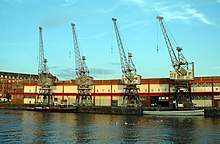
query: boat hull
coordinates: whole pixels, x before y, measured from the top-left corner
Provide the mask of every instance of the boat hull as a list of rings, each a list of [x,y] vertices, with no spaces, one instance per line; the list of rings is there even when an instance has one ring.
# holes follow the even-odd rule
[[[36,107],[32,108],[27,108],[28,111],[42,111],[55,112],[60,112],[61,111],[60,107]]]
[[[179,110],[173,111],[175,110],[160,111],[143,111],[143,115],[153,115],[168,116],[204,116],[205,114],[204,115],[204,111],[203,109],[201,110]]]
[[[75,107],[60,107],[54,106],[50,107],[46,106],[47,107],[40,107],[42,106],[39,107],[27,108],[28,111],[34,111],[49,112],[78,112],[76,110],[78,109]]]

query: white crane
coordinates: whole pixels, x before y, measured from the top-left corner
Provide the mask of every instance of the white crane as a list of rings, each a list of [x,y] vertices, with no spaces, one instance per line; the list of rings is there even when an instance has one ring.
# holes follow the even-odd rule
[[[76,104],[78,105],[82,105],[86,106],[94,104],[92,103],[91,86],[93,86],[93,77],[91,76],[89,76],[89,70],[86,64],[85,60],[86,60],[85,56],[83,56],[81,57],[79,49],[77,37],[75,29],[75,24],[73,23],[70,25],[72,26],[73,38],[74,43],[75,61],[75,69],[77,77],[76,79],[77,91],[78,91],[76,97]]]
[[[117,19],[113,18],[112,19],[114,26],[119,52],[121,64],[121,69],[123,74],[122,77],[122,84],[125,85],[125,89],[123,99],[123,105],[126,106],[140,106],[142,105],[140,101],[140,99],[138,93],[139,88],[136,86],[141,84],[141,76],[136,73],[136,69],[134,64],[132,60],[132,53],[128,53],[128,58],[126,57],[125,52],[123,45],[118,28],[116,23]]]
[[[173,99],[174,103],[179,100],[184,98],[187,101],[184,103],[191,103],[192,100],[191,97],[190,81],[193,80],[194,80],[194,64],[193,62],[189,63],[186,59],[182,53],[182,48],[178,46],[176,48],[178,55],[176,56],[170,39],[164,25],[162,16],[158,16],[156,17],[159,21],[164,38],[170,57],[172,65],[173,69],[174,67],[174,72],[170,72],[170,79],[174,81],[175,92],[174,95]]]

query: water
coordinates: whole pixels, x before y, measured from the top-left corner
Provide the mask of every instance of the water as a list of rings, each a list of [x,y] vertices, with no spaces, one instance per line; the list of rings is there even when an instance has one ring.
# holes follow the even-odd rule
[[[114,143],[114,144],[121,143],[152,143],[156,144],[165,143],[173,144],[180,143],[191,143],[195,144],[210,143],[220,143],[220,118],[189,117],[169,117],[135,116],[112,115],[90,114],[59,113],[32,112],[28,111],[4,110],[0,110],[0,143],[20,143],[24,144],[28,143],[36,144],[43,143],[47,144],[58,143],[89,143],[94,144],[101,143],[99,144]]]

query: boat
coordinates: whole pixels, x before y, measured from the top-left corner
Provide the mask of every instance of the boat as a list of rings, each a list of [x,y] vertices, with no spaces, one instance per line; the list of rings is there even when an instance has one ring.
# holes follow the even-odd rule
[[[156,115],[161,116],[203,116],[205,115],[204,110],[205,109],[191,109],[187,110],[164,110],[152,111],[148,110],[150,111],[147,110],[143,111],[143,115],[154,115],[158,116]]]
[[[53,107],[49,106],[37,106],[35,107],[31,107],[26,109],[29,111],[42,111],[55,112],[60,112],[61,110],[61,108],[56,106],[57,107],[51,106]]]
[[[30,107],[26,109],[29,111],[35,111],[50,112],[76,112],[76,107],[72,106],[73,107],[67,107],[53,106],[38,106],[34,107]]]

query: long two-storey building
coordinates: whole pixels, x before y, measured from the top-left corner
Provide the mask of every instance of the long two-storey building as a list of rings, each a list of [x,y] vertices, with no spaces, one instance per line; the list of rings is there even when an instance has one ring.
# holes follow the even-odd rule
[[[38,93],[37,79],[37,75],[21,74],[10,73],[0,72],[0,95],[1,101],[6,101],[6,96],[10,94],[11,102],[14,103],[31,104],[35,104]],[[168,106],[172,103],[171,98],[174,92],[174,88],[172,82],[169,78],[146,78],[141,80],[141,85],[138,86],[140,90],[139,93],[140,99],[143,105],[148,107],[157,105],[164,106]],[[215,77],[196,77],[195,80],[191,81],[191,88],[192,100],[196,107],[220,107],[220,76]],[[123,101],[123,95],[124,87],[119,79],[117,80],[94,80],[94,85],[92,89],[93,104],[96,106],[120,106]],[[55,104],[73,105],[75,102],[77,90],[77,87],[74,80],[69,80],[65,81],[56,81],[52,89],[53,96]]]

